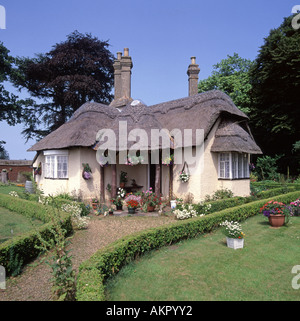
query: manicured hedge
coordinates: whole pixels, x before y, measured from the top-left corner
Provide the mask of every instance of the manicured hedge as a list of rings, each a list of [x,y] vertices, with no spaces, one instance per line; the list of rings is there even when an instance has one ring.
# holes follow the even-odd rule
[[[36,218],[45,223],[36,230],[38,231],[33,230],[13,238],[12,239],[0,244],[0,265],[7,267],[10,257],[10,249],[13,247],[14,256],[18,255],[19,260],[22,260],[24,265],[28,263],[40,254],[40,250],[36,249],[36,245],[40,245],[37,231],[41,234],[44,239],[49,240],[53,238],[53,235],[50,230],[52,226],[46,213],[47,209],[49,211],[53,210],[51,207],[43,205],[39,203],[25,200],[14,197],[8,195],[0,194],[0,206],[30,218]],[[61,212],[62,226],[66,231],[69,235],[72,231],[71,215],[65,212]]]
[[[287,186],[288,187],[295,187],[298,191],[300,188],[300,184],[294,183],[282,183],[271,181],[260,181],[258,182],[251,182],[251,185],[255,187],[260,187],[267,188],[271,189],[276,188]]]
[[[257,193],[256,197],[252,196],[244,197],[235,197],[214,201],[204,203],[206,204],[210,204],[211,206],[209,213],[212,213],[223,210],[228,208],[237,206],[249,203],[257,200],[258,199],[264,199],[278,195],[287,193],[295,191],[298,189],[297,186],[290,186],[288,187],[284,187],[276,188],[266,191],[264,191]],[[202,212],[203,205],[195,204],[193,205],[198,214],[201,214]]]
[[[119,240],[96,252],[91,258],[80,265],[77,281],[77,288],[76,297],[78,301],[101,301],[105,300],[104,287],[104,283],[107,278],[117,273],[126,264],[138,256],[146,252],[189,238],[194,238],[201,234],[208,232],[217,227],[225,220],[241,221],[251,216],[257,215],[260,208],[270,199],[266,199],[253,202],[236,207],[226,209],[203,217],[199,217],[182,221],[177,221],[170,225],[154,228],[130,235]],[[288,203],[295,200],[300,196],[300,192],[294,192],[278,196],[271,199],[283,202]]]

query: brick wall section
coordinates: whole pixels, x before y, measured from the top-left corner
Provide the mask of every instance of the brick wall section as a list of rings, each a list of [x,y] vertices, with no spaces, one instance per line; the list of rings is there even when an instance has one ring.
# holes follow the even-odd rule
[[[18,174],[21,172],[32,172],[32,166],[31,168],[32,161],[22,161],[4,160],[0,160],[0,171],[1,173],[2,169],[6,169],[8,174],[8,180],[12,182],[18,182]]]

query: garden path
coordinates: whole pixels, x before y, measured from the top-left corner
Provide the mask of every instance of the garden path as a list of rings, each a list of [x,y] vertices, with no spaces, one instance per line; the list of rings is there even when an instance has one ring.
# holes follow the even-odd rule
[[[70,238],[71,242],[70,246],[73,266],[76,271],[81,263],[86,260],[99,249],[116,240],[126,235],[152,227],[155,227],[173,222],[174,218],[169,216],[149,217],[100,217],[92,216],[87,230],[77,230]],[[0,290],[0,301],[51,301],[51,285],[49,281],[50,276],[50,268],[45,262],[38,258],[31,264],[25,267],[22,273],[17,277],[8,279],[6,283],[6,290]]]

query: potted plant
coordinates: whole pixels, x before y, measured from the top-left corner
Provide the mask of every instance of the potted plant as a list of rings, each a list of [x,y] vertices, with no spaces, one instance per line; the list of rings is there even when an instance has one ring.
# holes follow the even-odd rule
[[[142,197],[143,210],[145,210],[145,208],[147,212],[152,212],[155,210],[156,206],[161,204],[161,198],[159,197],[154,193],[153,192],[152,187],[150,187],[145,193],[143,190]]]
[[[124,189],[120,188],[118,188],[117,195],[116,197],[111,199],[111,202],[115,205],[117,210],[122,210],[123,200],[124,196],[125,198],[125,194],[126,194]]]
[[[34,174],[37,175],[41,175],[42,171],[42,167],[41,162],[40,162],[37,168],[34,170]]]
[[[111,198],[111,202],[116,206],[116,210],[118,211],[122,211],[122,205],[123,203],[121,198],[117,197],[112,199]]]
[[[135,213],[136,207],[137,209],[140,205],[141,201],[141,196],[132,194],[128,194],[124,200],[128,208],[128,212],[131,214]]]
[[[125,162],[125,165],[133,166],[135,165],[142,164],[144,161],[144,157],[142,156],[128,155]]]
[[[102,215],[107,216],[109,211],[108,206],[104,204],[98,204],[97,211],[96,210],[96,215]]]
[[[83,170],[82,177],[86,180],[88,180],[92,178],[91,172],[92,172],[90,167],[88,163],[84,163],[82,164],[83,166]]]
[[[171,165],[174,163],[174,156],[173,154],[167,157],[163,160],[162,161],[162,165],[170,166]]]
[[[286,223],[288,223],[289,219],[289,216],[291,216],[291,208],[285,205],[284,203],[272,200],[268,202],[261,208],[260,207],[260,211],[264,216],[268,217],[270,225],[273,227],[279,227]]]
[[[97,198],[93,198],[91,199],[92,207],[94,210],[97,210],[99,203],[99,202]]]
[[[230,222],[226,220],[219,225],[223,227],[223,232],[226,237],[227,245],[230,248],[236,249],[243,248],[244,246],[244,239],[245,235],[242,231],[242,228],[240,223],[231,221]]]
[[[170,200],[170,203],[171,209],[175,209],[176,207],[176,200]]]
[[[299,198],[295,201],[290,203],[291,209],[294,216],[300,216],[300,198]]]
[[[126,203],[128,208],[128,213],[130,214],[134,214],[136,209],[137,207],[138,209],[139,203],[139,202],[135,200],[131,200]]]
[[[111,163],[111,159],[110,158],[106,156],[102,153],[101,155],[97,156],[97,160],[99,164],[101,167],[105,167],[109,165]]]
[[[184,171],[181,171],[179,175],[179,181],[183,182],[184,183],[188,182],[190,178],[190,175]]]
[[[121,171],[120,176],[120,188],[124,188],[127,181],[128,181],[127,172]]]

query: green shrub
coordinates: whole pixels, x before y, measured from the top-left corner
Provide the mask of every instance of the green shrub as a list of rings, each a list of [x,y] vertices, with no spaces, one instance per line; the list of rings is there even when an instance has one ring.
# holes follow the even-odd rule
[[[193,204],[193,207],[196,211],[198,215],[202,213],[212,213],[223,210],[229,208],[245,204],[252,202],[258,199],[262,199],[267,198],[286,193],[295,191],[297,186],[283,186],[285,187],[276,188],[266,191],[262,191],[258,193],[254,196],[242,197],[235,197],[214,201],[202,203]],[[209,210],[207,204],[211,205]]]
[[[36,218],[45,223],[36,230],[30,231],[0,244],[0,265],[5,267],[9,266],[11,249],[13,246],[14,255],[25,265],[38,256],[41,252],[36,247],[41,245],[38,237],[38,233],[42,234],[43,239],[49,240],[53,239],[52,226],[49,222],[49,218],[46,211],[52,211],[52,208],[41,204],[14,197],[8,195],[0,194],[0,206],[23,215],[29,218]],[[69,235],[72,231],[71,215],[62,211],[61,217],[63,218],[62,222],[62,227]]]
[[[225,188],[223,189],[217,190],[212,196],[208,195],[205,196],[205,200],[206,202],[211,201],[221,200],[233,197],[233,192],[229,189]]]
[[[154,228],[130,235],[119,240],[98,251],[88,260],[81,264],[79,271],[76,297],[78,301],[90,300],[105,300],[104,283],[107,278],[115,274],[127,263],[146,252],[186,239],[196,237],[201,234],[208,232],[218,227],[220,223],[226,220],[233,221],[241,221],[251,216],[258,214],[261,207],[270,199],[260,200],[239,206],[227,209],[202,217],[193,218],[183,221],[177,221],[170,225]],[[299,197],[299,191],[277,196],[275,199],[285,203],[289,203]]]

